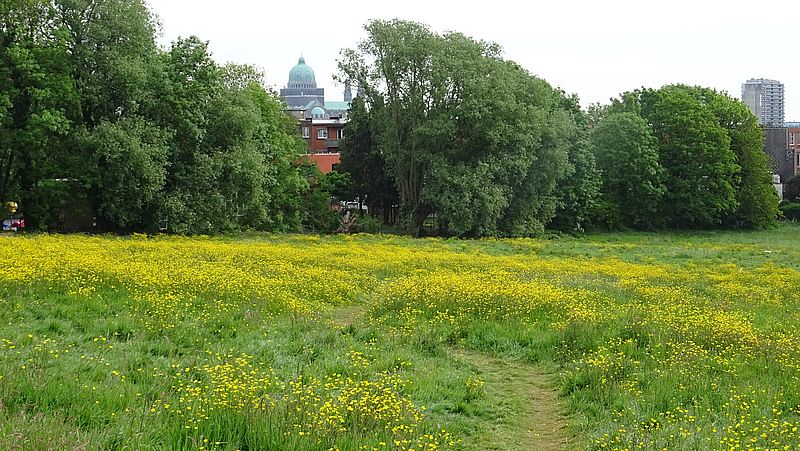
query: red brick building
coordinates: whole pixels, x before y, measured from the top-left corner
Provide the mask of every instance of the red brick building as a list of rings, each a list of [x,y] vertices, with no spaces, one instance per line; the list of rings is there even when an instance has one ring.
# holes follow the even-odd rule
[[[344,128],[346,124],[346,118],[342,117],[327,117],[324,111],[321,107],[315,107],[312,111],[312,117],[300,120],[300,128],[302,136],[307,141],[308,149],[309,159],[316,162],[320,170],[324,173],[329,173],[340,160],[339,148],[341,139],[344,137]]]
[[[774,183],[779,192],[783,192],[781,186],[795,176],[800,175],[800,123],[786,123],[784,127],[770,127],[764,128],[765,138],[765,150],[770,161],[772,173],[778,176]]]
[[[349,84],[345,84],[344,95],[344,101],[324,101],[324,89],[316,87],[314,71],[305,64],[305,60],[301,57],[298,63],[290,72],[287,88],[281,90],[281,95],[287,103],[290,113],[298,119],[301,135],[307,143],[308,152],[307,159],[315,162],[323,173],[329,173],[340,161],[339,146],[342,138],[352,95]]]
[[[794,157],[794,167],[795,165],[794,174],[796,175],[800,175],[800,123],[787,123],[786,134],[787,149],[793,153]]]

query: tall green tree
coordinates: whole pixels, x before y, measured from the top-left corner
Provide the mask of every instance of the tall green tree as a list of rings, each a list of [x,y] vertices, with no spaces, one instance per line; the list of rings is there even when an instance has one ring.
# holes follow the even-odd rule
[[[777,222],[779,197],[772,183],[771,171],[767,155],[764,149],[764,134],[756,118],[744,103],[725,94],[706,88],[693,88],[697,96],[705,102],[717,118],[720,126],[726,130],[739,170],[734,180],[736,194],[737,208],[726,221],[729,225],[746,228],[765,228],[774,226]]]
[[[548,227],[568,232],[582,232],[591,221],[591,216],[596,209],[602,182],[602,177],[595,160],[595,155],[592,151],[587,130],[591,117],[580,108],[579,99],[574,95],[569,96],[561,91],[561,105],[569,116],[563,121],[565,128],[563,134],[568,137],[569,146],[568,157],[570,168],[567,176],[558,182],[556,189],[558,204],[555,214]]]
[[[647,229],[661,226],[659,210],[662,197],[666,190],[663,181],[666,173],[659,163],[658,145],[647,124],[641,117],[633,113],[611,113],[603,117],[591,133],[591,139],[597,162],[603,173],[602,182],[602,190],[603,196],[613,210],[613,214],[624,226],[639,229]]]
[[[63,31],[53,22],[54,6],[48,1],[8,0],[0,5],[0,198],[23,200],[24,205],[27,196],[39,179],[63,173],[65,162],[57,160],[68,151],[69,136],[78,118],[79,98],[72,82],[72,68],[68,46]]]
[[[655,135],[660,142],[660,162],[669,174],[666,180],[667,190],[664,197],[663,214],[668,224],[675,227],[709,228],[721,225],[726,216],[735,211],[736,205],[734,178],[739,169],[730,146],[730,139],[725,130],[719,125],[716,117],[698,101],[682,89],[667,87],[655,94],[656,100],[650,111]]]
[[[65,196],[59,194],[57,199],[48,199],[40,188],[45,186],[55,187],[59,179],[63,185],[83,187],[99,205],[101,215],[106,212],[125,223],[139,214],[121,215],[107,204],[112,195],[103,191],[118,182],[107,164],[113,160],[115,165],[137,168],[142,143],[134,130],[143,131],[142,127],[129,125],[142,122],[137,118],[139,106],[151,88],[145,81],[159,52],[155,44],[153,20],[144,3],[138,0],[83,0],[21,1],[13,0],[2,27],[0,57],[5,61],[0,72],[0,104],[6,104],[12,113],[2,126],[6,129],[0,147],[4,153],[0,170],[0,190],[3,196],[13,195],[26,203],[37,202],[29,211],[45,212],[50,208],[62,208]],[[126,187],[126,195],[147,199],[149,186],[137,195],[138,184]],[[135,147],[115,149],[113,157],[106,152],[110,148],[99,143],[103,142]],[[32,226],[43,225],[36,214],[29,217]],[[122,199],[111,203],[139,208],[136,203],[128,204]],[[126,133],[134,133],[125,140],[120,136]],[[126,126],[115,124],[130,119]]]
[[[432,209],[423,197],[424,176],[429,162],[418,129],[424,125],[428,114],[441,99],[434,99],[434,66],[432,55],[439,52],[438,47],[441,43],[427,27],[417,23],[402,21],[372,21],[366,25],[367,37],[359,45],[358,50],[346,50],[340,66],[347,78],[357,82],[366,96],[368,104],[385,106],[373,110],[379,148],[385,157],[388,169],[395,179],[406,219],[410,227],[418,230]],[[374,62],[367,64],[366,57],[375,58]]]
[[[628,111],[640,114],[648,123],[658,143],[659,163],[666,172],[664,182],[666,189],[661,205],[661,215],[666,225],[675,228],[718,228],[738,207],[736,197],[736,178],[740,168],[737,164],[729,136],[711,109],[688,87],[681,85],[669,85],[657,90],[645,89],[625,94],[611,106],[611,111]]]
[[[275,93],[265,90],[261,84],[251,81],[246,90],[247,95],[255,107],[259,118],[259,122],[255,135],[257,148],[265,163],[267,178],[263,189],[268,193],[263,207],[266,211],[266,221],[259,226],[260,229],[278,231],[297,231],[301,226],[302,196],[309,188],[308,180],[298,168],[298,156],[307,152],[306,142],[301,138],[297,121],[284,111],[284,105],[277,97]]]
[[[296,159],[303,147],[295,121],[284,113],[278,97],[262,88],[263,76],[251,66],[218,66],[211,58],[205,43],[196,38],[180,39],[167,51],[160,50],[155,42],[156,22],[143,0],[9,0],[0,6],[0,197],[21,199],[31,225],[50,225],[53,211],[68,212],[70,197],[82,198],[81,214],[98,217],[98,222],[116,230],[150,230],[165,222],[171,231],[196,233],[251,228],[270,230],[299,230],[303,195],[309,184],[296,168]]]
[[[83,143],[97,159],[98,177],[95,184],[98,213],[109,222],[125,229],[142,225],[153,216],[152,211],[156,206],[154,202],[165,183],[169,133],[136,117],[132,117],[113,122],[104,121],[85,137]]]
[[[173,131],[166,183],[158,206],[158,221],[165,222],[171,230],[184,233],[207,233],[245,228],[276,230],[298,230],[301,220],[301,197],[308,184],[298,171],[295,162],[304,145],[297,132],[297,122],[282,111],[281,103],[261,86],[262,74],[248,66],[218,66],[211,57],[206,43],[195,37],[177,40],[163,57],[167,83],[162,104],[154,113],[163,126]]]
[[[625,111],[640,115],[648,124],[657,141],[660,165],[667,171],[664,182],[667,189],[662,202],[662,215],[667,225],[674,227],[709,228],[724,226],[755,228],[769,227],[775,223],[777,215],[777,197],[772,186],[766,155],[763,151],[763,136],[756,119],[742,103],[724,94],[706,88],[681,85],[669,85],[657,90],[643,89],[624,94],[609,107],[610,112]]]
[[[355,97],[351,103],[344,137],[341,143],[341,162],[339,166],[340,171],[350,174],[356,197],[367,206],[370,213],[374,216],[380,212],[385,223],[389,222],[392,207],[398,204],[399,199],[394,180],[388,172],[385,159],[377,145],[376,134],[372,127],[371,117],[381,115],[368,112],[363,97]],[[372,105],[371,108],[380,108],[380,105]]]
[[[395,180],[406,219],[412,230],[419,231],[429,213],[436,213],[438,224],[450,233],[464,236],[529,234],[541,231],[556,210],[555,184],[568,170],[569,137],[561,129],[549,127],[568,116],[562,107],[560,95],[545,82],[532,76],[517,65],[501,59],[498,45],[475,40],[458,33],[436,34],[420,23],[397,21],[371,21],[366,27],[367,37],[356,50],[346,51],[340,66],[346,77],[362,86],[378,149],[385,159],[387,171]]]
[[[164,224],[172,231],[180,233],[209,233],[221,226],[220,221],[226,221],[224,210],[225,200],[215,185],[216,169],[208,138],[208,131],[211,126],[209,113],[215,100],[222,89],[222,75],[218,67],[209,54],[206,43],[193,36],[177,40],[161,57],[164,73],[164,87],[161,103],[154,106],[153,115],[161,126],[172,131],[174,135],[168,158],[170,170],[167,175],[166,184],[158,203],[157,221]]]

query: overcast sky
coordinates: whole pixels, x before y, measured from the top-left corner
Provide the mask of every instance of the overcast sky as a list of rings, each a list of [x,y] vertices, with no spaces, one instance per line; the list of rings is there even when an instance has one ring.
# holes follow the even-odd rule
[[[318,86],[325,88],[327,100],[342,100],[342,88],[333,82],[340,49],[353,46],[364,36],[363,23],[372,18],[400,18],[428,23],[435,31],[456,30],[476,38],[498,42],[505,49],[505,56],[554,85],[579,95],[584,106],[594,102],[606,103],[621,92],[643,86],[656,88],[669,83],[700,85],[727,91],[739,99],[742,83],[749,78],[772,78],[785,84],[787,121],[800,121],[800,0],[753,0],[749,2],[706,0],[677,0],[665,1],[631,0],[519,2],[506,0],[478,2],[436,0],[303,2],[287,0],[277,2],[248,0],[147,0],[163,25],[161,42],[166,46],[179,36],[195,35],[209,42],[214,58],[222,63],[230,61],[255,65],[265,70],[268,84],[277,90],[286,84],[288,75],[301,53],[315,72]]]

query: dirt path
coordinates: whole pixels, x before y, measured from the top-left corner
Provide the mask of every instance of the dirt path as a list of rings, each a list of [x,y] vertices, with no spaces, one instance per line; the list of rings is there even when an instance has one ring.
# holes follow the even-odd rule
[[[561,450],[567,447],[569,439],[560,401],[548,375],[535,366],[512,360],[498,358],[475,352],[454,349],[452,356],[471,364],[485,381],[484,390],[488,403],[495,407],[491,420],[483,425],[483,430],[478,431],[476,443],[467,444],[476,450]]]

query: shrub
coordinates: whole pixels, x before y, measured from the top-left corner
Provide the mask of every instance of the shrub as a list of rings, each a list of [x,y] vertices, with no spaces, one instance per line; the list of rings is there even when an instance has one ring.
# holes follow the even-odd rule
[[[790,202],[796,203],[800,202],[800,176],[795,176],[790,179],[784,184],[783,195],[784,200]]]
[[[800,220],[800,204],[786,201],[783,201],[780,205],[780,211],[782,215],[784,220],[796,221]]]
[[[379,218],[375,218],[370,216],[366,216],[362,217],[357,217],[357,224],[355,230],[356,233],[381,233],[382,229],[382,222]]]

